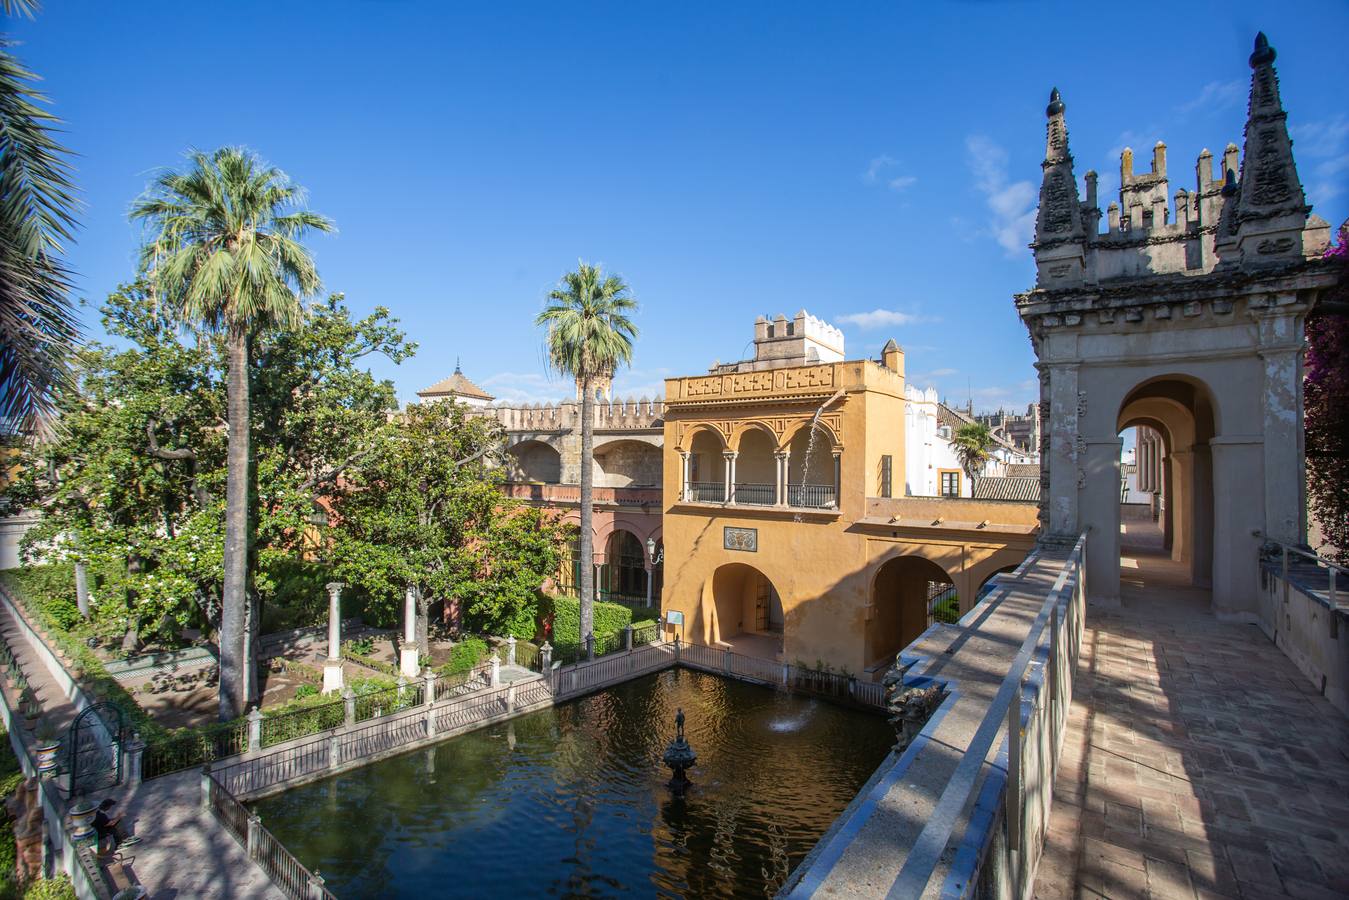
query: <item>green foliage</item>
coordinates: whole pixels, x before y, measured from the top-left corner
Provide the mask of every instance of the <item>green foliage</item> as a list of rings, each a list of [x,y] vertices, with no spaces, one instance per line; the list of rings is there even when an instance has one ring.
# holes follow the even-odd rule
[[[111,701],[121,708],[135,728],[147,739],[164,734],[165,730],[151,719],[121,684],[109,674],[98,656],[87,647],[86,640],[92,634],[85,625],[70,631],[61,628],[54,618],[45,611],[44,598],[50,603],[51,591],[60,590],[63,584],[73,585],[73,574],[68,564],[0,570],[0,585],[33,623],[47,631],[49,642],[71,662],[72,673],[85,693],[99,701]]]
[[[295,699],[302,699],[320,694],[320,687],[312,683],[305,683],[298,686],[295,695]]]
[[[396,677],[399,673],[398,667],[373,657],[374,647],[373,639],[368,637],[359,640],[342,642],[341,651],[342,657],[379,672]]]
[[[367,594],[367,609],[376,620],[397,621],[406,590],[413,587],[419,598],[420,617],[433,601],[458,602],[464,630],[499,633],[537,615],[542,581],[556,571],[563,538],[562,528],[546,512],[503,497],[499,489],[500,469],[493,464],[502,444],[498,425],[484,417],[470,415],[461,404],[446,402],[409,405],[404,415],[388,422],[372,440],[368,453],[352,466],[332,502],[341,526],[333,530],[337,576]]]
[[[991,450],[996,446],[996,442],[988,425],[980,423],[967,423],[956,430],[951,442],[964,471],[973,483],[991,455]]]
[[[12,821],[7,813],[4,803],[25,780],[17,759],[13,753],[8,734],[0,730],[0,900],[8,900],[18,896],[18,886],[15,879],[17,856],[17,850]]]
[[[50,424],[62,395],[74,393],[67,359],[80,337],[79,319],[70,298],[71,275],[60,256],[75,227],[76,198],[67,151],[54,137],[61,123],[43,108],[48,99],[34,87],[38,77],[7,51],[12,42],[5,40],[0,51],[0,120],[4,125],[4,149],[0,161],[0,268],[4,273],[4,290],[0,292],[0,418],[17,421],[24,427]],[[30,15],[37,4],[28,0],[13,0],[5,5],[5,12],[22,11]]]
[[[470,636],[462,639],[451,648],[449,660],[437,670],[438,674],[445,675],[461,674],[471,670],[489,656],[489,648],[485,641],[477,637]]]
[[[580,616],[579,599],[572,597],[559,597],[553,599],[553,643],[560,646],[576,645],[582,642],[579,627]],[[612,635],[620,632],[632,622],[633,612],[627,606],[602,601],[594,603],[594,632],[597,637]]]
[[[77,895],[68,876],[61,874],[55,878],[49,879],[40,879],[27,886],[23,894],[24,900],[77,900]]]

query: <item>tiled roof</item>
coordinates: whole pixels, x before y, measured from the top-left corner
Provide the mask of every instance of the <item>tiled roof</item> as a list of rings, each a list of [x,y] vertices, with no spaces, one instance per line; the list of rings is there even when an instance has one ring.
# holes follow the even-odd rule
[[[1038,479],[1040,474],[1040,467],[1039,463],[1027,463],[1019,464],[1009,463],[1006,467],[1006,475],[1010,477],[1030,477]]]
[[[1040,500],[1040,485],[1038,477],[982,476],[975,480],[973,499],[991,500],[1036,501]]]
[[[455,372],[449,377],[427,388],[417,392],[419,397],[432,397],[455,396],[486,400],[490,401],[496,399],[474,384],[462,374],[457,367]]]

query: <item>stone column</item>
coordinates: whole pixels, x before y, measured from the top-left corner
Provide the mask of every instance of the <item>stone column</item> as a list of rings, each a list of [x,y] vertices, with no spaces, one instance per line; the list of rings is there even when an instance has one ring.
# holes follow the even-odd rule
[[[409,585],[405,594],[404,627],[404,633],[402,645],[400,652],[400,673],[407,678],[416,678],[420,670],[416,637],[416,621],[417,607],[415,589]]]
[[[1168,519],[1170,523],[1171,557],[1176,562],[1190,562],[1193,557],[1192,549],[1193,533],[1192,511],[1194,506],[1194,453],[1192,448],[1174,448],[1169,456],[1171,493],[1166,499]]]
[[[790,450],[781,450],[774,453],[776,465],[775,500],[775,506],[784,506],[788,504],[789,462]]]
[[[130,739],[123,744],[122,749],[124,761],[123,768],[127,783],[132,786],[140,784],[143,779],[143,753],[146,745],[138,732],[133,732]]]
[[[653,592],[653,568],[649,560],[644,568],[646,577],[646,588],[645,605],[648,609],[652,606]]]
[[[723,455],[726,462],[725,471],[725,485],[724,502],[729,503],[735,503],[735,494],[736,460],[738,456],[738,451],[723,451]]]
[[[1092,523],[1115,523],[1113,529],[1104,525],[1094,528],[1088,537],[1090,547],[1087,556],[1087,582],[1094,602],[1116,605],[1119,601],[1119,463],[1123,440],[1115,434],[1086,438],[1084,457],[1085,482],[1082,491],[1082,520]]]
[[[1048,383],[1044,390],[1048,395],[1050,414],[1045,426],[1049,431],[1049,457],[1048,461],[1049,487],[1047,499],[1047,529],[1041,540],[1071,544],[1075,542],[1080,532],[1079,501],[1079,477],[1085,482],[1085,475],[1080,475],[1077,443],[1079,410],[1078,381],[1078,365],[1074,363],[1049,363],[1041,365],[1048,371]],[[1115,521],[1113,514],[1107,521]]]
[[[343,686],[343,673],[340,644],[341,640],[341,594],[344,584],[339,582],[333,582],[326,585],[329,597],[328,654],[323,673],[323,694],[341,690]]]
[[[1257,623],[1259,578],[1258,554],[1263,538],[1257,535],[1265,521],[1258,503],[1252,503],[1252,473],[1259,470],[1271,436],[1265,435],[1262,448],[1260,435],[1217,436],[1209,441],[1212,476],[1212,590],[1213,612],[1220,621],[1250,623]]]
[[[832,450],[833,464],[833,476],[835,492],[834,497],[834,506],[836,509],[841,508],[841,455],[842,451],[839,449]]]
[[[490,661],[490,686],[494,688],[500,686],[500,659],[494,655]]]
[[[1261,344],[1259,354],[1263,362],[1263,464],[1264,532],[1267,537],[1291,545],[1300,545],[1306,542],[1305,473],[1302,380],[1302,328],[1296,316],[1280,312],[1262,317],[1259,324]]]
[[[507,657],[506,661],[508,665],[516,665],[516,640],[512,634],[507,639]]]
[[[680,450],[678,452],[681,459],[681,481],[679,495],[680,500],[686,502],[691,499],[691,493],[692,489],[690,484],[691,464],[691,455],[690,451]]]
[[[248,751],[258,751],[261,747],[261,726],[263,717],[259,709],[255,707],[247,714],[247,729]]]

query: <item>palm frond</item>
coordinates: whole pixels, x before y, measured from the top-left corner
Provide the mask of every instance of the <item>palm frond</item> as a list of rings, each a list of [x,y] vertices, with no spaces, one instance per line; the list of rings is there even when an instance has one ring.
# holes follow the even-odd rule
[[[627,283],[617,276],[605,276],[599,267],[580,262],[576,271],[565,274],[556,289],[549,293],[547,306],[536,318],[536,324],[547,327],[546,349],[550,365],[561,373],[583,381],[599,376],[612,375],[620,366],[631,364],[634,339],[638,336],[638,329],[627,314],[638,309]]]
[[[74,389],[68,360],[81,338],[79,322],[70,299],[71,275],[58,256],[76,228],[75,211],[77,205],[66,151],[53,136],[59,121],[40,106],[46,99],[30,85],[36,77],[0,46],[0,416],[22,427],[46,432],[52,426],[59,396]],[[37,5],[17,0],[3,4],[5,13],[30,13]]]

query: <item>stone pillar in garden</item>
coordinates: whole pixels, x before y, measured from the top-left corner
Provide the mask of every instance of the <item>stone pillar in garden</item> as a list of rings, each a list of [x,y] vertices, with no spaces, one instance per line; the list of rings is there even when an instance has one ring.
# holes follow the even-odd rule
[[[341,691],[344,683],[341,655],[341,594],[344,584],[339,582],[331,582],[326,585],[329,597],[328,653],[323,672],[323,694]]]
[[[400,673],[408,679],[418,678],[420,673],[419,658],[416,636],[416,623],[417,607],[415,590],[410,586],[407,590],[405,596],[404,634],[400,655]]]

